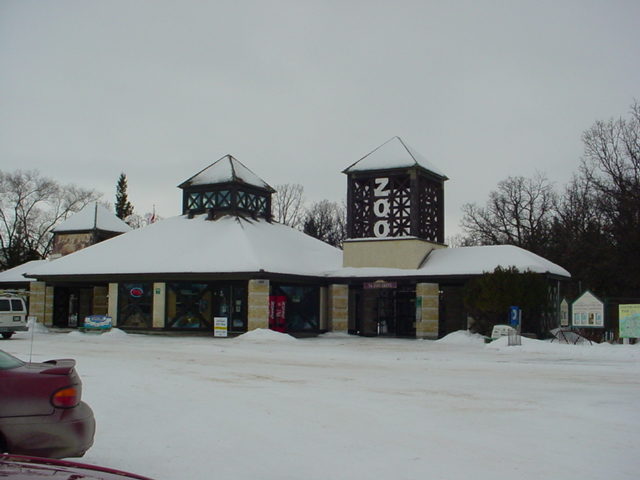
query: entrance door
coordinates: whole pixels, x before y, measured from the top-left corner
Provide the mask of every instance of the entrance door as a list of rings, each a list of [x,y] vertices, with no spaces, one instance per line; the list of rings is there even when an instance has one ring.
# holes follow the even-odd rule
[[[92,314],[93,308],[93,288],[55,287],[54,292],[53,319],[53,326],[62,328],[83,326],[85,317]]]
[[[392,336],[415,336],[416,309],[415,304],[416,295],[414,285],[402,287],[385,289],[381,288],[361,289],[355,293],[356,302],[355,319],[356,333],[363,336],[387,335]]]

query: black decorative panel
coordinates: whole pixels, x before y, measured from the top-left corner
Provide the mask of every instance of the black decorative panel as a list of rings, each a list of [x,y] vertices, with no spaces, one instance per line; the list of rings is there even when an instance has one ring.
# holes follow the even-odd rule
[[[441,244],[444,240],[443,182],[426,175],[420,168],[386,173],[377,172],[352,174],[349,178],[348,213],[348,229],[350,238],[377,238],[416,237]]]
[[[422,176],[419,181],[420,188],[419,189],[420,194],[419,237],[430,241],[442,243],[444,240],[444,230],[443,187],[442,183],[430,179]]]
[[[409,175],[393,175],[354,179],[351,183],[350,228],[352,238],[379,238],[411,236],[410,214],[411,210],[411,192]]]

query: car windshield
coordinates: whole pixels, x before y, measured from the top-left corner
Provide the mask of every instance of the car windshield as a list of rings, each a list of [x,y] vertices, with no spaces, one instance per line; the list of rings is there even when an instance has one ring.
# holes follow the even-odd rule
[[[24,365],[25,363],[13,356],[5,352],[0,350],[0,370],[5,370],[19,367]]]

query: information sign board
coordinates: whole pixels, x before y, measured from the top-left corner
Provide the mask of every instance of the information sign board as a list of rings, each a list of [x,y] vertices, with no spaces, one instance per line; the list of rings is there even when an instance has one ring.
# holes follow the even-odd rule
[[[214,337],[228,337],[228,321],[227,317],[214,317]]]
[[[587,291],[572,304],[572,324],[574,327],[585,328],[604,328],[604,303],[601,301],[590,292]]]
[[[619,338],[640,338],[640,304],[629,304],[625,305],[619,305]]]

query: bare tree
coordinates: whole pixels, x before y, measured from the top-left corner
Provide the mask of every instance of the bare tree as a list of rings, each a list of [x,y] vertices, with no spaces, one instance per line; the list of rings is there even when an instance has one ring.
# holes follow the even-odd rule
[[[341,247],[343,242],[346,237],[346,206],[325,200],[312,204],[307,211],[304,223],[304,233],[319,239],[333,246]]]
[[[143,215],[137,214],[135,213],[126,218],[127,224],[134,229],[138,229],[161,220],[164,218],[153,212],[148,212]]]
[[[510,177],[498,183],[498,189],[490,193],[486,207],[480,207],[474,203],[464,205],[461,225],[471,239],[471,243],[483,245],[490,244],[512,244],[538,253],[542,250],[548,239],[549,229],[554,216],[557,202],[557,195],[552,184],[543,173],[536,173],[533,178],[517,177]]]
[[[614,277],[605,294],[622,296],[635,295],[640,291],[640,104],[635,100],[630,109],[630,118],[611,119],[607,121],[596,121],[592,127],[583,134],[584,152],[581,168],[581,177],[585,186],[593,192],[594,199],[592,213],[600,217],[601,230],[604,238],[612,247],[607,267]]]
[[[276,192],[272,197],[273,214],[276,221],[294,228],[301,228],[303,224],[305,215],[304,202],[304,189],[302,185],[298,184],[284,184],[276,186]]]
[[[42,258],[50,252],[52,245],[51,229],[59,222],[67,218],[70,214],[78,211],[89,203],[98,199],[102,195],[92,190],[85,190],[74,185],[62,186],[53,180],[41,176],[37,170],[29,171],[18,171],[10,173],[0,171],[0,268],[5,269],[19,265],[29,260]]]

